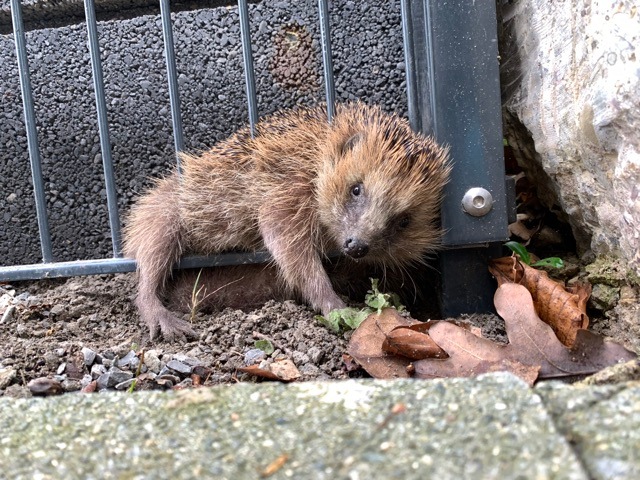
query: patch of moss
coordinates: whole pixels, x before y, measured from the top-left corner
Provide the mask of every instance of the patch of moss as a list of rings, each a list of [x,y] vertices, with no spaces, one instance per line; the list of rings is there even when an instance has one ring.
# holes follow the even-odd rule
[[[626,284],[640,285],[640,278],[636,273],[629,269],[627,265],[619,259],[614,257],[603,256],[598,258],[592,263],[584,267],[588,274],[587,279],[592,284],[598,284],[607,285],[613,287],[619,287]]]

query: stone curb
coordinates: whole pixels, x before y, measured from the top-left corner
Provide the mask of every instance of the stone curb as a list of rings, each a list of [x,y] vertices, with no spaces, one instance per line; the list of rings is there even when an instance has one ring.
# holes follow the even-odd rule
[[[640,383],[613,386],[576,388],[554,383],[533,390],[509,374],[492,374],[473,379],[455,379],[427,381],[357,381],[289,384],[249,384],[165,393],[66,395],[56,398],[16,400],[0,398],[0,463],[5,478],[258,478],[272,470],[272,478],[397,478],[401,479],[448,478],[538,478],[571,479],[638,478],[640,474]]]

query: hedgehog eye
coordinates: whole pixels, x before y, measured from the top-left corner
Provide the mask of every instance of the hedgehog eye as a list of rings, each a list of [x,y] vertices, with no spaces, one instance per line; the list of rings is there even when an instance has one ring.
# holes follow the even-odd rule
[[[359,197],[363,192],[364,188],[362,184],[363,183],[358,183],[354,185],[353,185],[350,190],[352,196],[355,197]]]
[[[411,221],[411,217],[408,215],[403,215],[398,219],[397,224],[398,228],[401,229],[405,229],[410,225]]]

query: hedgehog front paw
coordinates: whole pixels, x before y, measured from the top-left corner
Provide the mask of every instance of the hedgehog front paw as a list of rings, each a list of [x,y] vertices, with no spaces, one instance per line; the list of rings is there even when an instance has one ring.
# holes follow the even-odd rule
[[[188,339],[197,338],[198,334],[194,331],[190,323],[176,317],[167,311],[158,314],[147,320],[150,331],[150,336],[152,340],[157,339],[160,333],[166,342],[175,342],[177,341],[186,342]]]
[[[323,316],[327,317],[331,311],[338,309],[342,309],[346,307],[346,304],[336,295],[335,297],[328,300],[322,303],[321,311]]]

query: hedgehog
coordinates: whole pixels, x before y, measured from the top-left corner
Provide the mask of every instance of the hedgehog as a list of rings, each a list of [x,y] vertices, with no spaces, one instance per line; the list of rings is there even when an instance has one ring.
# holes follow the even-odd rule
[[[137,261],[138,283],[137,307],[153,338],[159,333],[168,341],[195,335],[190,323],[177,317],[167,309],[162,299],[176,262],[185,254],[208,255],[231,251],[247,252],[265,250],[271,254],[273,267],[285,291],[296,295],[323,315],[346,305],[335,291],[322,261],[333,254],[341,254],[355,265],[364,263],[392,271],[423,262],[425,257],[437,249],[441,241],[439,214],[443,191],[450,172],[448,149],[439,145],[433,138],[414,132],[406,120],[398,115],[383,112],[380,107],[356,102],[337,105],[331,121],[322,106],[289,110],[268,116],[255,125],[254,135],[247,126],[207,151],[197,154],[181,153],[181,173],[176,171],[157,181],[132,208],[124,229],[124,253]]]

